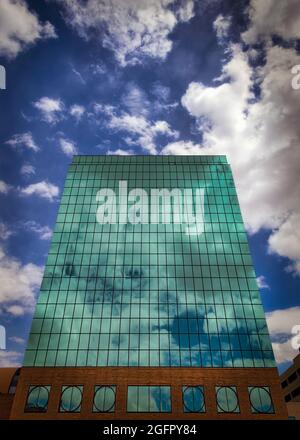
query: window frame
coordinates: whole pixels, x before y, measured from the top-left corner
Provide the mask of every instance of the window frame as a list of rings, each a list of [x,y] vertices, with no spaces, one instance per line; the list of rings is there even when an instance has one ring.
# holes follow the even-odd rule
[[[241,411],[239,401],[237,386],[235,385],[216,385],[215,388],[215,393],[217,412],[219,414],[237,414],[241,413]],[[218,398],[218,394],[221,389],[225,389],[223,388],[228,388],[235,393],[236,398],[237,402],[235,407],[233,411],[224,411],[222,407],[219,405]]]
[[[34,385],[29,385],[27,396],[24,409],[24,413],[45,413],[48,411],[48,407],[51,389],[51,385],[43,385],[45,384],[40,385],[32,384]],[[28,400],[30,395],[33,391],[37,389],[38,388],[44,389],[46,390],[48,395],[47,402],[45,406],[42,410],[33,410],[28,408]]]
[[[169,384],[145,384],[147,385],[141,384],[127,384],[126,395],[126,413],[131,414],[129,413],[136,414],[143,414],[141,413],[148,414],[171,414],[172,412],[172,386]],[[170,406],[170,410],[168,411],[137,411],[129,411],[128,408],[128,392],[130,387],[136,387],[134,388],[145,387],[149,388],[153,387],[157,387],[162,388],[160,387],[165,387],[169,388],[169,394],[170,402],[169,400]]]
[[[184,414],[190,414],[188,413],[197,414],[205,414],[206,412],[206,407],[205,390],[205,386],[203,385],[182,385],[181,389],[182,391],[182,409]],[[201,390],[202,395],[203,399],[203,403],[201,408],[199,411],[193,410],[195,411],[190,411],[187,407],[184,400],[184,394],[188,388],[196,388]]]
[[[62,385],[61,388],[61,392],[59,401],[59,405],[58,412],[61,413],[70,413],[79,414],[81,411],[83,396],[84,386],[82,385],[73,384],[71,385]],[[63,394],[70,388],[75,388],[80,390],[81,394],[81,399],[79,405],[74,409],[76,410],[62,410],[62,405],[61,407]]]
[[[270,387],[266,385],[248,385],[248,394],[251,412],[253,414],[275,414],[275,410],[271,392],[270,389]],[[262,389],[268,393],[270,400],[270,407],[271,411],[265,412],[267,411],[260,411],[255,408],[251,400],[251,393],[256,389]]]

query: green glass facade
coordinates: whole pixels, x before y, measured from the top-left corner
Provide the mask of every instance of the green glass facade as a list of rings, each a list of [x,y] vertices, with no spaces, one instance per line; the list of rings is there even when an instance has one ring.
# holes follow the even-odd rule
[[[75,156],[69,168],[29,339],[24,362],[24,366],[151,366],[220,367],[275,367],[271,345],[230,166],[224,156]],[[100,224],[97,220],[97,192],[104,187],[118,193],[120,181],[127,181],[128,191],[138,187],[149,194],[152,189],[165,189],[193,190],[202,189],[204,196],[204,222],[195,233],[190,233],[186,224],[173,222],[167,224],[146,222],[134,224],[130,222]],[[202,407],[202,403],[196,402],[195,407]],[[174,212],[176,203],[171,207]]]

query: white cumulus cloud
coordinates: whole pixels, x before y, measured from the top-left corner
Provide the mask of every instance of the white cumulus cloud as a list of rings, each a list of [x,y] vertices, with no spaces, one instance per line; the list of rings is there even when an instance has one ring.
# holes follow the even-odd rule
[[[28,176],[30,175],[34,175],[35,173],[35,167],[33,165],[29,164],[23,164],[20,171],[22,175]]]
[[[50,124],[58,122],[61,117],[64,110],[64,106],[61,100],[59,99],[55,99],[47,97],[43,97],[33,103],[34,107],[38,109],[41,113],[42,119]]]
[[[85,112],[85,107],[81,105],[77,104],[75,104],[70,107],[70,112],[71,116],[73,116],[78,122],[81,119]]]
[[[231,19],[230,17],[219,14],[213,23],[214,30],[216,31],[217,38],[221,41],[228,36],[228,34],[231,24]]]
[[[268,289],[269,291],[270,287],[271,286],[269,286],[265,277],[265,276],[262,275],[256,278],[258,286],[261,289]]]
[[[105,47],[111,49],[122,66],[129,64],[137,64],[146,57],[155,58],[164,60],[172,48],[172,42],[168,37],[178,23],[190,21],[194,14],[194,0],[182,0],[178,2],[174,0],[128,0],[124,1],[116,0],[105,1],[89,0],[83,3],[79,0],[55,0],[64,6],[66,22],[77,30],[78,34],[87,39],[95,38]]]
[[[203,136],[201,145],[183,142],[166,145],[161,153],[168,154],[181,152],[185,154],[211,154],[226,154],[232,166],[243,215],[249,230],[253,233],[264,227],[274,232],[269,241],[270,250],[287,257],[296,263],[292,266],[299,274],[300,248],[300,238],[296,226],[300,213],[300,205],[299,201],[300,187],[299,173],[300,169],[300,127],[298,119],[300,112],[300,104],[299,95],[292,89],[290,70],[293,65],[300,64],[300,57],[295,50],[274,46],[267,47],[265,65],[255,69],[250,66],[246,53],[241,50],[240,46],[231,46],[231,58],[224,64],[222,74],[215,81],[215,86],[207,86],[199,82],[192,82],[182,98],[182,104],[196,120],[199,130]],[[255,99],[252,89],[255,85],[259,85],[261,90],[259,98]]]
[[[21,194],[26,195],[24,196],[36,195],[43,198],[47,199],[51,201],[54,201],[59,194],[59,189],[57,186],[46,181],[42,181],[37,183],[31,184],[26,187],[20,189]]]
[[[1,222],[0,223],[0,239],[3,240],[7,240],[13,233],[8,227],[5,223]]]
[[[41,23],[37,15],[29,10],[27,4],[24,0],[1,0],[0,5],[0,55],[12,58],[16,57],[22,50],[40,39],[55,38],[57,37],[53,25],[49,22]]]
[[[142,115],[146,117],[149,113],[149,109],[151,105],[149,101],[145,92],[137,85],[133,83],[129,83],[126,87],[126,91],[122,97],[122,102],[123,104],[130,114],[135,115]]]
[[[77,150],[75,145],[73,141],[67,139],[61,138],[60,137],[59,142],[60,147],[64,154],[70,157],[71,157],[76,154],[77,154]]]
[[[297,355],[298,351],[296,348],[293,348],[293,343],[292,339],[296,336],[292,331],[294,326],[300,325],[300,307],[286,308],[288,309],[277,310],[267,313],[266,316],[268,326],[272,342],[274,353],[277,363],[282,363],[290,361]]]
[[[139,146],[151,154],[157,154],[157,147],[155,142],[156,136],[161,135],[172,138],[178,138],[178,132],[172,129],[168,123],[164,120],[150,121],[142,115],[131,114],[124,112],[118,113],[114,107],[110,106],[104,106],[100,104],[95,104],[95,113],[101,113],[108,118],[107,126],[113,130],[120,131],[129,134],[125,139],[126,143],[131,146],[135,145]]]
[[[107,155],[111,155],[126,156],[132,155],[134,154],[132,150],[128,150],[120,149],[121,148],[114,150],[109,150],[107,151]]]
[[[0,368],[4,368],[17,367],[21,366],[21,362],[23,357],[23,353],[22,353],[15,351],[0,350]]]
[[[180,140],[178,141],[172,142],[167,144],[162,150],[162,154],[169,155],[197,155],[201,154],[201,146],[197,144],[195,144],[191,141],[184,141]]]
[[[26,343],[26,340],[23,338],[15,336],[10,336],[12,337],[7,338],[11,341],[17,344],[21,344],[22,345]]]
[[[8,184],[2,180],[0,180],[0,193],[5,194],[7,194],[10,190],[12,188],[11,185]]]
[[[29,132],[24,132],[26,133],[19,134],[15,134],[12,138],[5,142],[9,145],[15,148],[18,147],[25,147],[35,152],[39,151],[39,147],[38,146],[35,142],[31,133]]]
[[[40,239],[45,240],[50,240],[52,236],[52,230],[47,225],[45,226],[40,225],[40,224],[33,220],[29,221],[25,221],[21,226],[25,229],[32,232],[36,233],[39,237]]]
[[[18,260],[6,254],[4,248],[0,247],[0,277],[1,281],[0,298],[0,313],[6,313],[16,316],[20,316],[26,313],[32,313],[34,307],[36,290],[40,287],[41,279],[42,281],[43,268],[31,263],[23,264]]]
[[[293,261],[290,266],[286,267],[289,271],[294,272],[300,274],[300,233],[299,229],[300,221],[300,210],[296,210],[298,211],[290,214],[287,218],[277,230],[270,236],[269,241],[269,250],[280,255],[287,257]]]
[[[268,39],[273,35],[277,35],[287,40],[300,38],[300,15],[299,0],[251,0],[249,7],[250,27],[241,35],[245,42],[250,44],[254,43],[259,39]]]

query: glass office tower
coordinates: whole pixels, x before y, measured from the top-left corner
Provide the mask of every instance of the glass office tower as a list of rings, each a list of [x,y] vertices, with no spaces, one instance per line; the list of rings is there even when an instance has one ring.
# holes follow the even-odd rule
[[[12,413],[12,418],[145,418],[149,417],[166,418],[286,418],[270,340],[254,272],[231,169],[224,156],[75,156],[68,172],[25,356],[24,363]]]

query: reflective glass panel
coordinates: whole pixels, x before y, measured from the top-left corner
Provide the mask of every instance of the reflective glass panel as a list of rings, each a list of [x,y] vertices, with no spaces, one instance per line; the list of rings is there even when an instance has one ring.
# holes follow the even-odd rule
[[[96,385],[95,389],[93,409],[93,412],[114,412],[115,408],[116,388],[117,387],[113,385],[107,386],[109,385],[97,386]]]
[[[108,366],[261,367],[271,367],[275,365],[270,339],[261,302],[231,170],[224,156],[75,156],[69,168],[63,193],[24,361],[24,366]]]
[[[182,388],[183,398],[183,406],[184,412],[205,412],[205,407],[204,390],[203,386],[187,386]]]
[[[30,386],[29,390],[26,404],[25,408],[25,412],[46,412],[47,410],[50,390],[50,386]]]
[[[218,412],[240,413],[237,392],[236,387],[232,386],[230,387],[216,387],[216,395]]]
[[[171,412],[171,392],[169,386],[128,386],[127,399],[127,412]]]
[[[248,387],[249,394],[251,406],[251,409],[253,413],[273,413],[274,411],[272,400],[269,387]]]
[[[62,390],[60,405],[60,412],[80,412],[81,408],[83,386],[64,386],[63,385]]]

